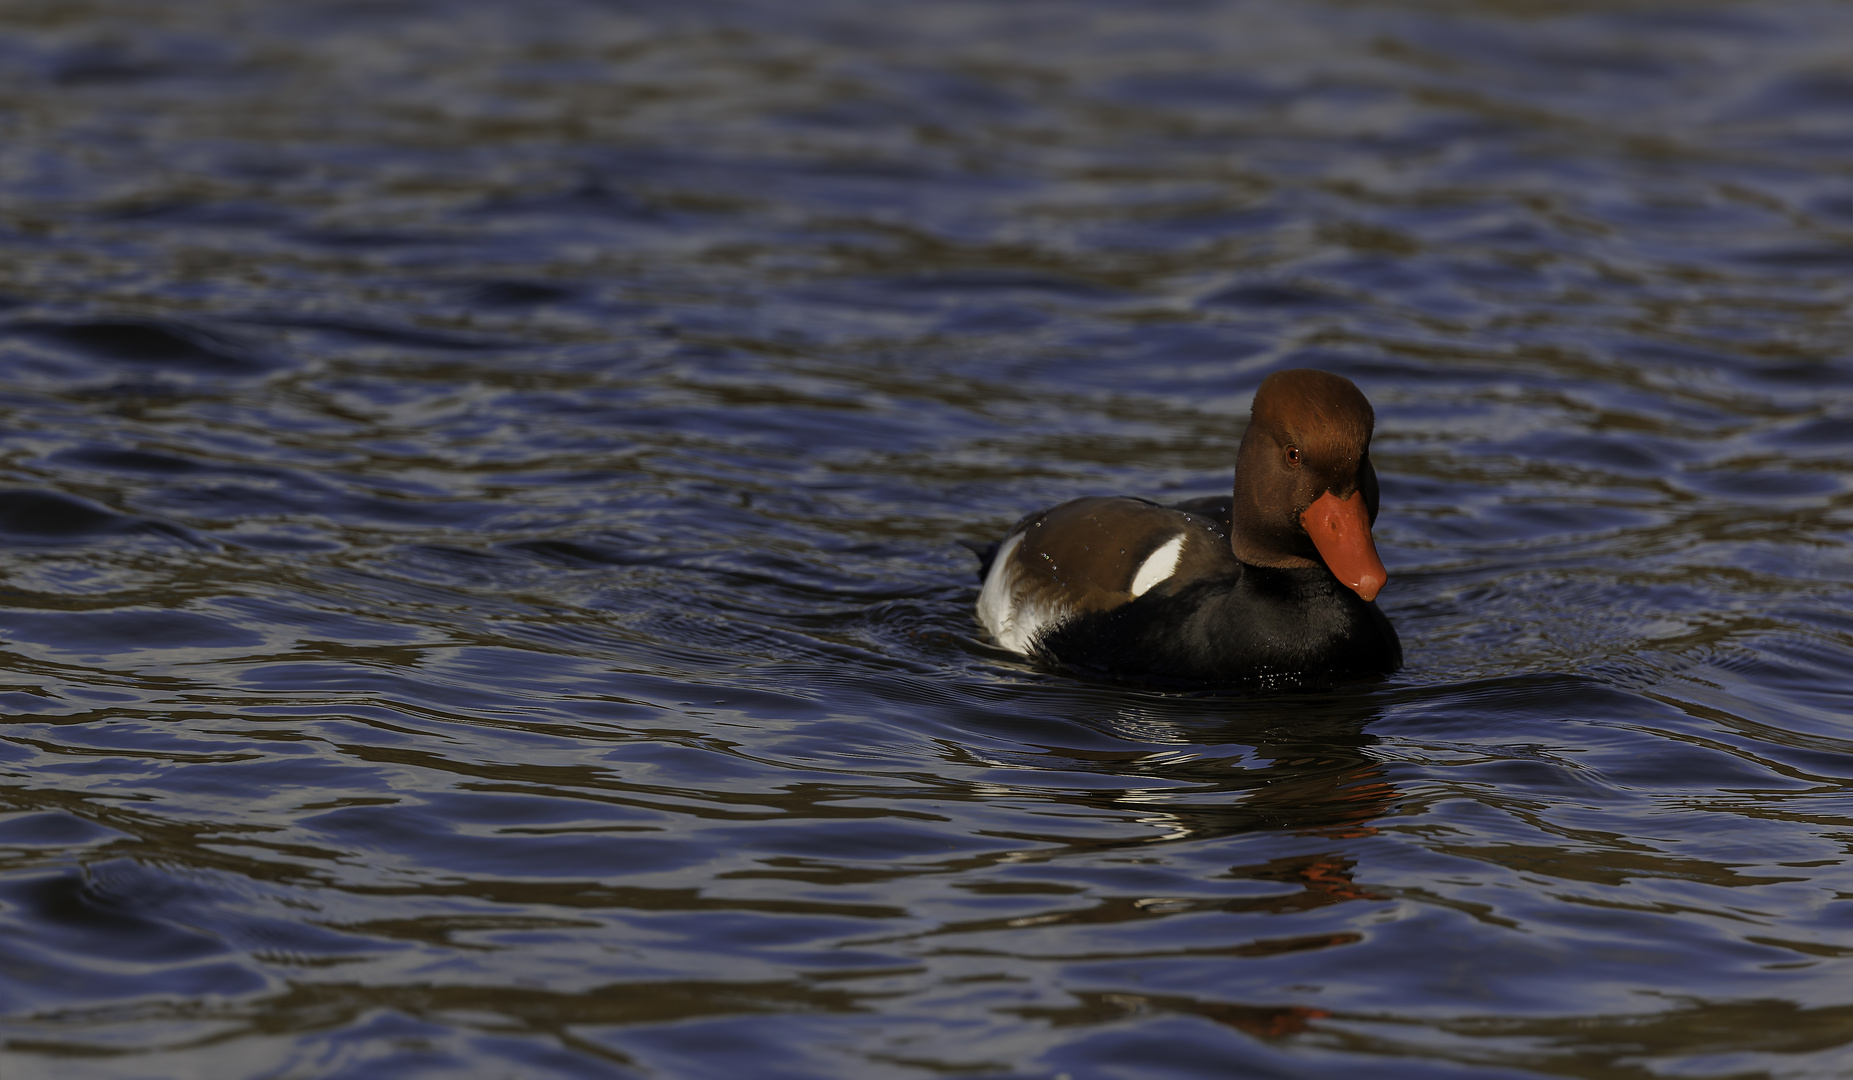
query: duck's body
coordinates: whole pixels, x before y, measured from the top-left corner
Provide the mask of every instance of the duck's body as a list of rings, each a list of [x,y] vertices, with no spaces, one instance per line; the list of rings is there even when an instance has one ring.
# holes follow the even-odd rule
[[[1234,497],[1200,499],[1170,507],[1129,497],[1081,498],[1022,519],[986,559],[977,615],[1001,646],[1026,656],[1107,677],[1169,683],[1210,684],[1386,675],[1401,665],[1401,643],[1373,599],[1386,578],[1368,532],[1377,510],[1377,482],[1367,454],[1372,422],[1369,404],[1349,381],[1321,372],[1281,372],[1263,383],[1238,459]]]

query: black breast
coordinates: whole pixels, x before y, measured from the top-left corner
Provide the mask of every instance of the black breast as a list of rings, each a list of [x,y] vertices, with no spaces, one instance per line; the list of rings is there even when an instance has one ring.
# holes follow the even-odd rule
[[[1393,628],[1374,603],[1366,603],[1323,568],[1273,570],[1236,563],[1235,574],[1161,587],[1130,603],[1073,618],[1043,636],[1038,649],[1049,659],[1082,672],[1119,679],[1166,684],[1220,685],[1247,682],[1320,684],[1388,674],[1401,665],[1401,647]]]

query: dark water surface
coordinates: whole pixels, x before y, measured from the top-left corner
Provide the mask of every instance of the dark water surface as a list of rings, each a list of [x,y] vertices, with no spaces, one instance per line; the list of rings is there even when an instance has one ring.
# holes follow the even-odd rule
[[[991,3],[12,1],[0,13],[0,1077],[1835,1077],[1853,1070],[1853,96],[1853,5],[1793,2]],[[1388,683],[1313,694],[1167,695],[1086,683],[1024,665],[981,639],[969,539],[995,539],[1021,513],[1085,493],[1186,497],[1225,490],[1252,388],[1282,366],[1318,366],[1353,377],[1377,404],[1386,593],[1410,663]]]

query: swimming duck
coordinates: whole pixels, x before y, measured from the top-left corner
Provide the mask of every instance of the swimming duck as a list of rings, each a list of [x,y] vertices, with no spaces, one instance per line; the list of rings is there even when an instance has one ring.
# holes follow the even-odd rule
[[[1089,674],[1161,684],[1328,681],[1389,674],[1401,665],[1401,646],[1394,629],[1374,601],[1388,577],[1370,534],[1379,508],[1379,486],[1368,455],[1375,413],[1352,381],[1323,371],[1300,369],[1276,372],[1260,384],[1238,452],[1232,497],[1198,498],[1169,507],[1135,497],[1083,497],[1025,517],[997,544],[980,552],[982,585],[976,615],[999,644],[1015,653]]]

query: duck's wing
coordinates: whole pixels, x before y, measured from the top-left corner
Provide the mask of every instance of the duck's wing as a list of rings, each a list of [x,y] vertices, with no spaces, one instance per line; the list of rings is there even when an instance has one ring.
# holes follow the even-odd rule
[[[1196,498],[1173,504],[1172,508],[1205,521],[1211,528],[1226,538],[1230,533],[1232,525],[1232,507],[1233,499],[1231,494]]]
[[[988,568],[978,604],[979,617],[1003,647],[1028,655],[1044,633],[1078,615],[1113,610],[1179,578],[1203,576],[1231,559],[1226,542],[1200,517],[1134,497],[1078,499],[1024,519],[1002,542]]]

